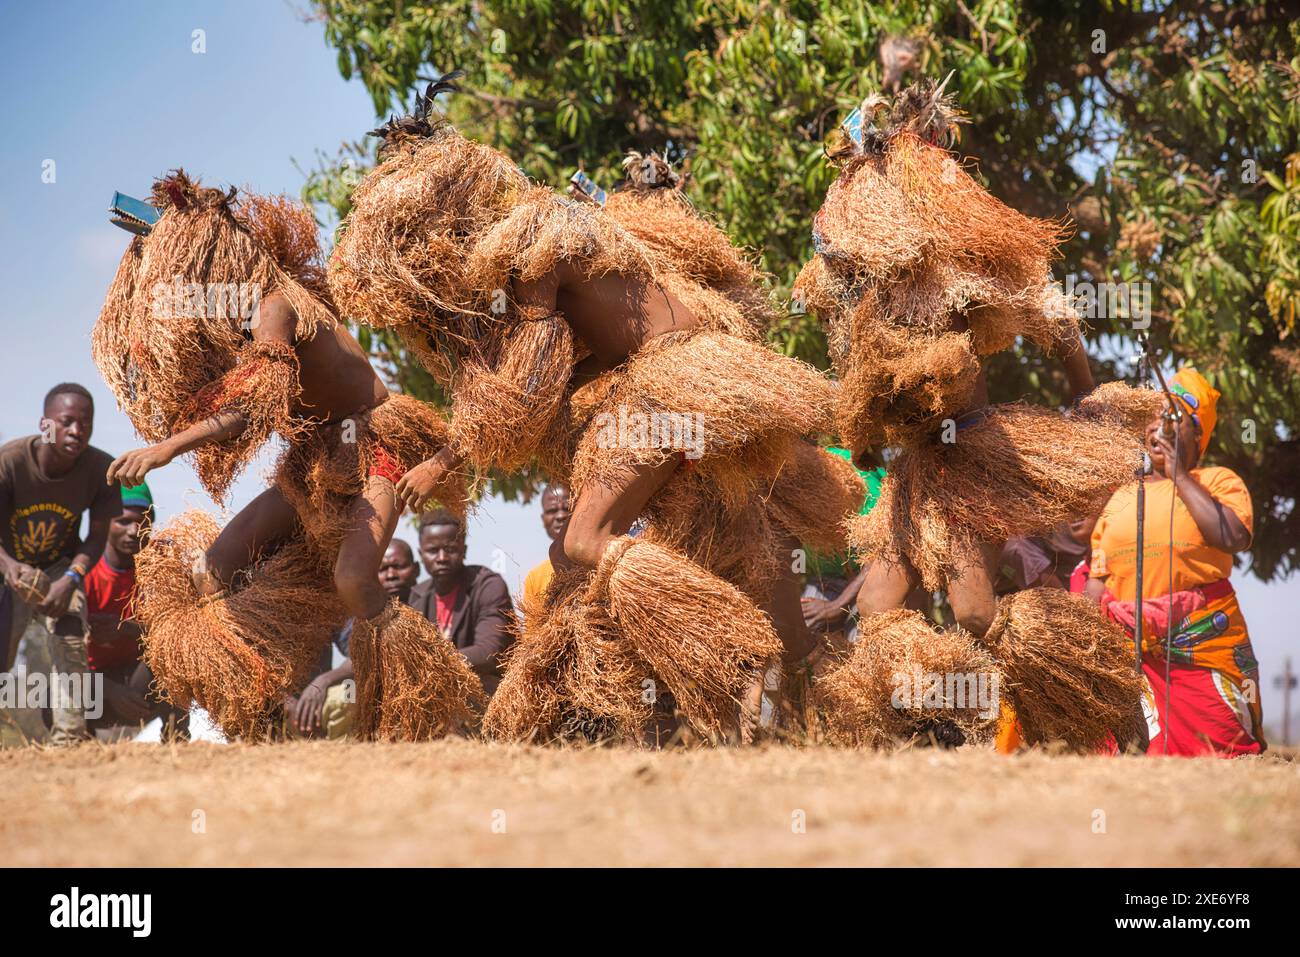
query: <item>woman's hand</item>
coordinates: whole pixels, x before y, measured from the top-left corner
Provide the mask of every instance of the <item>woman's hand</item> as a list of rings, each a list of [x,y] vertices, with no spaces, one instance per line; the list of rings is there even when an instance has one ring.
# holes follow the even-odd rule
[[[176,457],[169,443],[165,442],[131,451],[117,457],[107,469],[106,480],[110,485],[116,480],[126,487],[140,485],[149,471],[162,467],[170,463]]]
[[[1177,482],[1182,481],[1187,476],[1187,470],[1182,459],[1186,457],[1186,443],[1180,440],[1177,457],[1172,442],[1161,433],[1157,432],[1153,438],[1153,443],[1163,458],[1163,471],[1166,477]]]

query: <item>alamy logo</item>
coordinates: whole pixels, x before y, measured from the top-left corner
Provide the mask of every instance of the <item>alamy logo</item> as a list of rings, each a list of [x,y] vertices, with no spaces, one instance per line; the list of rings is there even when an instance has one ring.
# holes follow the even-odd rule
[[[51,898],[50,926],[56,928],[131,928],[134,937],[149,937],[151,930],[151,894],[90,894],[82,895],[78,887],[74,886],[69,894],[57,894]]]
[[[70,673],[52,672],[28,672],[20,667],[11,672],[0,673],[0,709],[72,709],[84,712],[85,717],[92,720],[102,717],[104,712],[104,674],[97,672]]]
[[[922,672],[918,665],[909,672],[897,672],[892,677],[894,687],[890,702],[895,709],[922,710],[926,709],[977,711],[982,718],[989,719],[998,714],[1000,701],[999,676],[996,672],[976,672],[954,673]]]
[[[163,319],[204,318],[224,320],[238,318],[250,322],[258,309],[262,296],[260,283],[253,282],[237,283],[181,283],[181,277],[174,277],[172,283],[158,281],[150,288],[152,317]]]
[[[1102,282],[1080,281],[1073,275],[1067,275],[1063,288],[1058,286],[1066,307],[1073,309],[1081,319],[1109,319],[1129,321],[1134,329],[1141,330],[1149,328],[1151,319],[1152,293],[1150,282]],[[1045,301],[1046,308],[1053,312],[1061,301],[1050,295]]]
[[[604,449],[668,449],[682,452],[687,460],[696,460],[704,456],[706,444],[704,416],[699,413],[656,412],[652,413],[630,412],[621,405],[616,412],[603,412],[597,415],[594,422],[598,447]]]

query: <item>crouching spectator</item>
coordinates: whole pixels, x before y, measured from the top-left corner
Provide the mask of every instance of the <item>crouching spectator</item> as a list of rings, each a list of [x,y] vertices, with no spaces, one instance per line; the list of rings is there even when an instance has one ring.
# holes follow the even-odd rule
[[[86,616],[86,655],[104,707],[96,717],[88,710],[88,727],[99,736],[113,736],[115,728],[137,728],[157,717],[163,722],[162,739],[188,735],[188,715],[159,699],[151,689],[152,675],[142,659],[142,631],[131,612],[135,588],[135,558],[146,540],[154,515],[151,493],[145,484],[121,490],[122,512],[110,521],[104,553],[85,578]]]
[[[350,639],[353,622],[349,620],[335,637],[333,645],[343,659],[334,667],[332,649],[324,651],[316,675],[300,694],[289,697],[283,704],[284,727],[289,736],[322,737],[333,740],[344,737],[351,732],[355,721],[355,682],[353,665],[350,656]],[[379,580],[387,595],[409,605],[413,588],[420,574],[410,546],[402,539],[393,539],[385,554],[379,570]]]
[[[353,664],[350,657],[350,640],[353,624],[350,618],[334,637],[332,645],[323,651],[316,675],[300,693],[286,698],[283,704],[283,726],[286,736],[340,739],[350,734],[355,722],[355,682]],[[334,649],[343,657],[339,665],[332,666]]]
[[[513,611],[507,586],[501,576],[483,566],[465,564],[466,536],[462,521],[445,509],[435,509],[422,515],[419,536],[420,557],[429,578],[412,588],[410,604],[436,626],[456,647],[479,676],[488,695],[494,692],[501,678],[500,657],[512,641],[510,627]]]

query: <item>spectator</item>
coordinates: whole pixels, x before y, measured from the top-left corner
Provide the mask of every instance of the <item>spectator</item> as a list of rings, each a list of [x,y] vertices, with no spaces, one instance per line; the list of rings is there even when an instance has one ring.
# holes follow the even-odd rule
[[[1082,591],[1082,582],[1088,572],[1078,575],[1079,565],[1088,566],[1091,552],[1091,534],[1098,516],[1091,516],[1060,525],[1043,535],[1013,537],[1004,545],[1000,560],[1000,573],[995,587],[999,595],[1039,587],[1067,588],[1072,591]]]
[[[353,664],[350,658],[350,640],[353,621],[349,620],[335,637],[332,647],[324,651],[316,675],[300,694],[288,697],[283,704],[286,729],[289,734],[336,739],[346,736],[353,728],[355,705],[355,680]],[[388,596],[410,606],[412,591],[420,573],[409,544],[399,539],[390,541],[379,570],[379,582]],[[335,648],[343,659],[337,667],[331,665]]]
[[[543,526],[550,540],[554,542],[562,536],[571,514],[571,500],[568,488],[560,484],[550,484],[543,490],[541,498]],[[525,602],[529,604],[541,601],[554,575],[554,569],[549,556],[528,572],[524,580],[523,589]]]
[[[1230,578],[1235,556],[1250,547],[1254,515],[1249,492],[1239,476],[1225,467],[1199,467],[1215,424],[1218,394],[1197,370],[1187,366],[1169,381],[1183,414],[1171,439],[1162,435],[1160,418],[1149,423],[1145,437],[1154,472],[1146,478],[1143,593],[1143,669],[1152,693],[1146,703],[1151,754],[1236,756],[1261,753],[1266,747],[1262,731],[1258,666]],[[1137,482],[1116,491],[1104,509],[1092,534],[1092,562],[1087,593],[1132,634],[1135,624],[1137,531],[1136,507]],[[1167,628],[1173,631],[1166,656]]]
[[[135,557],[146,540],[155,515],[150,489],[143,484],[121,490],[123,512],[110,522],[104,553],[85,579],[87,657],[90,671],[102,676],[103,714],[89,723],[96,732],[116,726],[140,725],[156,717],[163,721],[163,739],[187,733],[188,716],[151,695],[152,674],[142,658],[142,630],[131,615],[135,588]]]
[[[449,639],[477,672],[487,693],[492,695],[500,680],[499,656],[513,640],[510,628],[513,615],[510,596],[505,581],[498,574],[483,566],[465,564],[466,536],[463,521],[444,508],[424,512],[421,519],[419,535],[420,558],[430,578],[413,587],[410,602]]]
[[[334,637],[332,644],[324,649],[317,667],[317,674],[299,694],[289,696],[283,703],[283,729],[289,736],[322,737],[334,740],[342,738],[351,733],[355,720],[355,681],[353,663],[350,657],[350,639],[354,622],[350,618]],[[337,667],[332,666],[333,652],[336,648],[343,659]]]
[[[5,587],[0,590],[0,662],[6,671],[14,665],[21,644],[28,672],[54,671],[79,684],[87,673],[85,577],[102,556],[111,520],[123,511],[118,487],[107,484],[106,475],[112,456],[88,444],[93,430],[94,406],[90,393],[80,385],[65,382],[52,388],[45,397],[39,435],[15,439],[0,447],[0,565]],[[91,702],[56,699],[51,700],[51,742],[59,746],[89,737],[85,709]],[[30,584],[39,579],[50,582],[43,599],[36,599]],[[84,543],[79,536],[82,515],[89,510],[89,530]]]
[[[386,551],[379,570],[380,583],[390,598],[395,598],[405,604],[411,604],[410,595],[418,579],[420,570],[410,546],[404,540],[394,539]]]
[[[801,603],[805,622],[812,631],[823,634],[841,631],[850,642],[856,638],[856,600],[866,577],[865,569],[858,568],[852,556],[847,554],[825,555],[810,551],[807,556],[807,573]],[[859,515],[865,515],[873,508],[878,497],[885,472],[884,468],[877,466],[867,472],[854,465],[866,486],[867,494]],[[825,451],[852,462],[851,450],[830,445]]]

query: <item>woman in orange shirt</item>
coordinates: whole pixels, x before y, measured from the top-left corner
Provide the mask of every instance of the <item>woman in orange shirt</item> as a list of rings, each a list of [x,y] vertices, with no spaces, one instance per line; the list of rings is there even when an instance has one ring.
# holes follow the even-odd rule
[[[1146,704],[1150,737],[1149,754],[1236,756],[1264,751],[1257,664],[1230,579],[1234,555],[1250,547],[1254,515],[1249,493],[1240,477],[1225,467],[1198,468],[1214,426],[1219,395],[1194,368],[1186,367],[1170,380],[1170,389],[1183,407],[1175,439],[1162,436],[1160,418],[1147,425],[1146,441],[1154,472],[1145,479],[1143,602],[1143,665],[1150,692]],[[1092,535],[1092,563],[1087,593],[1132,634],[1136,618],[1136,482],[1117,490],[1104,509]]]

